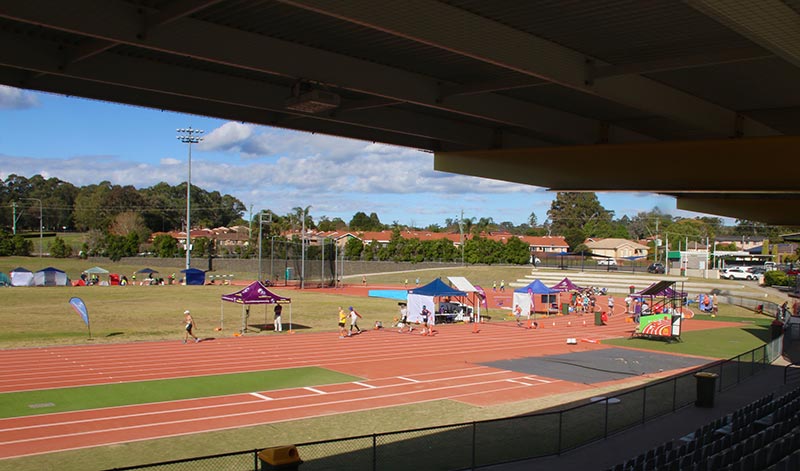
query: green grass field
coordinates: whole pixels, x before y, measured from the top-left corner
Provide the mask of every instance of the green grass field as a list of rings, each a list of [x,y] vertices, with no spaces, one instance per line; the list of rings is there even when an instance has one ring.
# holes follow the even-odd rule
[[[111,384],[7,393],[0,394],[0,418],[14,417],[59,412],[197,398],[282,389],[289,388],[357,381],[359,378],[316,367],[306,367],[231,374]]]

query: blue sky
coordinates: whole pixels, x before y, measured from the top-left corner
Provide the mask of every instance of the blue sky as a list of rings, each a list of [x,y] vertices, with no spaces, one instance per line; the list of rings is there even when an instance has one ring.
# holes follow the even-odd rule
[[[348,222],[357,211],[376,212],[383,223],[423,226],[458,217],[463,210],[464,217],[491,217],[496,222],[510,221],[521,225],[533,211],[542,224],[555,194],[541,188],[433,171],[433,154],[410,149],[159,110],[21,90],[0,85],[0,179],[11,175],[54,177],[81,186],[104,181],[143,188],[163,181],[175,186],[187,179],[188,146],[176,139],[177,128],[191,127],[205,131],[203,142],[192,147],[192,184],[204,189],[234,195],[255,212],[266,208],[283,215],[295,207],[311,206],[310,214],[316,221],[322,216],[339,217]],[[700,214],[676,210],[673,198],[641,193],[598,193],[601,203],[619,217],[658,208],[663,212],[690,218]]]

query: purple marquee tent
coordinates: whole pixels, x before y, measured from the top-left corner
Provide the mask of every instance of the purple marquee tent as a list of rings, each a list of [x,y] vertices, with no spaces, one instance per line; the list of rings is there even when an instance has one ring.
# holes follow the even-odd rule
[[[266,329],[267,321],[267,312],[266,305],[279,304],[289,304],[289,332],[292,332],[292,323],[291,298],[280,296],[272,292],[260,281],[255,281],[237,292],[221,296],[222,303],[220,328],[223,328],[224,318],[224,302],[230,302],[237,303],[242,305],[242,332],[246,331],[247,324],[247,318],[249,315],[249,305],[258,304],[265,305],[265,321],[264,326]]]
[[[562,291],[579,291],[584,289],[572,282],[569,278],[566,277],[558,283],[550,287],[555,290]]]

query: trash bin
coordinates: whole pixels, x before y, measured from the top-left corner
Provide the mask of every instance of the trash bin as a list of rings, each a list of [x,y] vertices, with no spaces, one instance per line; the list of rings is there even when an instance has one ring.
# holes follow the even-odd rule
[[[784,328],[784,324],[776,319],[771,324],[770,330],[771,334],[771,339],[773,340],[779,338],[783,333]]]
[[[594,325],[596,326],[600,326],[604,325],[602,319],[602,313],[600,312],[594,312]]]
[[[714,406],[714,402],[716,387],[716,380],[718,376],[716,373],[704,372],[699,372],[694,375],[696,379],[697,389],[697,398],[695,405],[698,407],[712,408]]]
[[[569,313],[569,303],[561,303],[561,307],[560,312],[562,315],[568,315]]]
[[[303,461],[300,458],[297,449],[293,444],[289,446],[280,446],[263,449],[258,453],[258,457],[261,462],[261,470],[298,470]]]
[[[634,294],[635,292],[635,287],[636,286],[632,285],[630,286],[629,287],[629,294]]]

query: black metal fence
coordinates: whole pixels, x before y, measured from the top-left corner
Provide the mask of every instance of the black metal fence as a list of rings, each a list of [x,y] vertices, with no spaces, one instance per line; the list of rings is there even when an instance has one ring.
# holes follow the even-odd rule
[[[696,373],[706,372],[718,374],[716,386],[718,392],[729,389],[766,368],[781,354],[782,337],[730,359],[718,361],[684,373],[562,410],[497,419],[304,443],[295,445],[303,462],[299,469],[310,471],[353,469],[378,471],[413,470],[454,470],[473,469],[496,464],[559,454],[609,436],[691,404],[697,400]],[[257,449],[237,452],[114,469],[119,470],[197,471],[238,470],[262,469]]]

